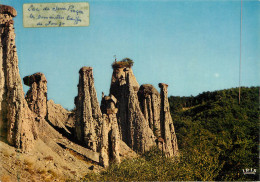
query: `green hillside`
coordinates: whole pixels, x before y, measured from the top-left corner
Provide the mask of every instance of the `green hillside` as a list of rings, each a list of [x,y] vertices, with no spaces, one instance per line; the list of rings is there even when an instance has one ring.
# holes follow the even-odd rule
[[[202,165],[197,165],[197,170],[202,173],[206,166],[210,167],[208,174],[212,174],[211,180],[255,180],[260,177],[257,175],[244,175],[242,169],[249,168],[258,169],[258,153],[259,131],[259,87],[244,88],[241,88],[241,102],[239,106],[238,101],[238,88],[234,88],[225,90],[210,92],[205,92],[195,97],[170,97],[169,100],[180,149],[181,149],[191,155],[197,155],[203,158],[203,155],[209,163],[205,166],[202,159]],[[202,180],[204,179],[195,178],[195,180]]]
[[[91,173],[86,176],[86,180],[106,180],[132,181],[136,180],[143,181],[143,180],[150,181],[178,181],[182,180],[189,181],[193,180],[206,181],[218,180],[222,181],[231,180],[259,180],[259,174],[258,148],[259,140],[259,87],[241,88],[241,105],[238,104],[238,89],[235,88],[211,92],[205,92],[195,97],[178,97],[170,96],[169,100],[181,155],[178,159],[169,159],[164,157],[158,149],[148,152],[138,159],[126,160],[119,165],[113,165],[108,169],[100,174]],[[257,175],[244,175],[242,170],[247,168],[257,169]]]

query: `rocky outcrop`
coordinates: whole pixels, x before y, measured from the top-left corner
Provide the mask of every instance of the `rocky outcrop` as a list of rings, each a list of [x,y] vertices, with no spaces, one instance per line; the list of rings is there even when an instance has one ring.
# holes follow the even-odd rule
[[[108,96],[104,96],[102,93],[102,98],[101,107],[99,107],[94,86],[93,72],[91,67],[84,67],[79,70],[80,75],[79,78],[78,91],[78,95],[75,99],[75,103],[76,107],[75,114],[76,119],[75,124],[75,133],[76,139],[88,148],[95,152],[100,152],[100,164],[105,167],[109,167],[109,162],[114,161],[112,162],[120,163],[122,157],[126,158],[131,155],[132,156],[136,156],[136,153],[129,148],[120,138],[119,126],[117,118],[118,109],[118,105],[117,98],[112,95]],[[127,80],[122,79],[123,82]]]
[[[112,95],[110,96],[105,96],[102,98],[102,102],[101,106],[103,115],[102,132],[101,145],[101,163],[104,167],[108,167],[109,165],[109,161],[113,161],[116,163],[120,163],[120,154],[119,156],[120,150],[120,141],[119,132],[116,114],[117,114],[118,110],[116,107],[117,99]]]
[[[167,156],[172,157],[178,155],[178,149],[177,140],[175,132],[173,123],[170,112],[168,98],[167,84],[160,83],[159,86],[161,89],[161,95],[151,84],[145,84],[141,86],[138,92],[138,95],[142,111],[145,117],[149,122],[149,126],[153,131],[156,137],[157,137],[156,141],[159,148],[163,150]]]
[[[149,121],[149,127],[151,128],[155,135],[157,137],[161,136],[160,117],[160,109],[161,101],[159,92],[150,84],[144,84],[143,86],[142,84],[138,92],[138,96],[140,103],[141,108],[145,118]]]
[[[0,114],[1,138],[5,137],[9,144],[13,145],[22,151],[26,152],[33,148],[34,144],[37,151],[37,142],[44,144],[56,153],[60,155],[62,149],[67,150],[77,156],[79,155],[90,159],[96,163],[100,162],[103,166],[107,167],[111,161],[118,163],[125,158],[137,156],[136,152],[143,153],[148,150],[157,143],[159,147],[164,150],[167,156],[174,156],[178,155],[178,150],[177,141],[172,119],[170,115],[166,84],[159,84],[161,90],[161,94],[151,85],[146,84],[140,87],[132,71],[133,62],[128,58],[113,64],[113,72],[109,97],[103,95],[100,109],[94,84],[93,71],[91,67],[84,67],[80,69],[79,74],[78,95],[75,99],[76,110],[72,112],[68,111],[51,100],[47,102],[47,81],[45,75],[41,73],[36,73],[32,75],[24,77],[23,82],[30,87],[25,99],[18,67],[18,61],[15,43],[15,35],[13,25],[13,18],[17,13],[12,7],[0,5],[0,30],[1,34],[0,41]],[[73,135],[78,142],[76,144],[71,140]],[[41,152],[47,148],[44,146]],[[40,128],[39,132],[36,128]],[[40,139],[35,142],[38,137]]]
[[[164,141],[164,149],[166,156],[170,156],[170,157],[179,155],[178,154],[178,150],[177,139],[172,119],[170,112],[170,110],[168,98],[168,89],[167,91],[168,86],[167,84],[161,83],[160,82],[159,86],[161,90],[160,92],[161,96],[161,134],[162,138]]]
[[[68,137],[72,137],[72,127],[74,127],[74,123],[69,122],[74,120],[71,117],[72,113],[63,108],[60,104],[55,104],[53,100],[51,100],[47,101],[47,80],[44,74],[42,73],[35,73],[35,74],[28,76],[24,77],[23,80],[25,85],[30,86],[30,88],[27,93],[25,98],[31,111],[32,111],[37,115],[36,120],[41,122],[37,122],[38,127],[42,127],[42,126],[46,121],[54,128],[64,135]]]
[[[122,160],[126,159],[130,159],[138,157],[137,153],[135,152],[130,148],[129,147],[126,143],[121,140],[120,141],[119,145],[120,159]]]
[[[26,101],[24,95],[21,78],[19,74],[17,53],[15,43],[15,36],[13,24],[13,18],[17,14],[14,8],[8,6],[0,5],[0,30],[1,34],[0,43],[0,106],[1,118],[0,116],[1,131],[5,131],[7,133],[1,133],[7,140],[10,144],[15,146],[23,151],[29,151],[33,146],[37,137],[37,130],[35,126],[34,122],[36,115],[29,109]]]
[[[128,142],[129,147],[136,151],[143,153],[146,151],[148,151],[151,147],[155,145],[155,139],[156,139],[153,133],[153,132],[149,126],[148,121],[144,116],[140,108],[140,106],[137,94],[137,89],[131,85],[130,79],[128,85],[129,89],[128,108],[128,116],[129,136],[129,144]]]
[[[79,74],[78,95],[75,99],[76,111],[75,131],[76,139],[84,145],[90,149],[94,151],[99,151],[100,147],[101,129],[102,115],[97,98],[96,91],[94,85],[93,71],[91,67],[84,67],[80,69]]]
[[[9,15],[11,17],[16,17],[17,16],[17,12],[13,7],[5,5],[0,5],[0,14],[7,15]],[[7,17],[5,16],[4,16],[5,18]]]
[[[178,151],[177,140],[172,119],[170,114],[168,98],[167,85],[165,84],[160,84],[161,90],[161,95],[151,84],[144,84],[139,89],[139,84],[138,84],[131,68],[133,64],[132,60],[127,58],[119,62],[115,62],[112,64],[113,70],[110,92],[110,94],[115,96],[118,101],[117,106],[118,110],[117,117],[118,121],[120,138],[132,149],[141,153],[151,148],[157,142],[158,146],[170,157],[178,155]]]
[[[73,129],[75,125],[74,120],[73,113],[65,109],[59,104],[55,104],[53,100],[49,100],[47,103],[47,122],[48,120],[50,124],[61,133],[68,137],[72,137],[73,133]]]
[[[30,86],[30,88],[27,93],[25,98],[27,102],[30,109],[40,117],[43,119],[46,117],[47,113],[47,80],[44,74],[42,73],[35,73],[35,74],[28,76],[24,77],[23,80],[25,85]]]
[[[141,111],[138,99],[137,92],[139,89],[139,85],[134,75],[130,65],[124,64],[126,62],[122,61],[121,62],[117,62],[113,64],[113,72],[110,91],[110,95],[114,95],[118,101],[117,105],[118,109],[117,117],[118,121],[120,138],[131,148],[136,151],[141,152],[141,153],[149,149],[154,144],[155,138],[153,133],[149,126],[148,122],[143,115],[142,111]]]

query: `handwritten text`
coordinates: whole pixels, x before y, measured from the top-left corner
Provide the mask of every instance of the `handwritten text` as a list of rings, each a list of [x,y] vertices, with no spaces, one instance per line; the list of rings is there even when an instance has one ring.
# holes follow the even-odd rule
[[[89,24],[89,5],[86,1],[82,3],[42,3],[24,4],[23,7],[23,19],[24,27],[52,27],[75,26],[88,26]]]

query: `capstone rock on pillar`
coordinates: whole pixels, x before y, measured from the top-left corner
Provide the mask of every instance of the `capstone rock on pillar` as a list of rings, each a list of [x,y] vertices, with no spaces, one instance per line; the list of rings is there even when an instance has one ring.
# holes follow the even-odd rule
[[[46,117],[47,113],[47,80],[44,74],[42,73],[35,73],[35,74],[28,76],[24,77],[23,80],[25,85],[30,86],[30,88],[27,93],[25,98],[31,111],[35,112],[37,115],[43,119]]]
[[[128,64],[130,59],[126,58],[124,61],[116,62],[112,65],[113,69],[112,81],[111,82],[110,95],[114,95],[118,101],[117,105],[118,109],[117,117],[118,121],[120,138],[132,149],[141,153],[150,149],[155,143],[155,137],[152,131],[149,127],[148,120],[144,116],[140,108],[140,105],[138,99],[137,92],[139,89],[139,85],[135,77],[131,68],[132,64]]]
[[[13,145],[17,148],[24,152],[28,152],[33,148],[35,141],[38,138],[37,129],[34,122],[36,115],[32,112],[30,110],[25,99],[23,90],[22,83],[19,72],[17,52],[15,42],[15,36],[13,24],[14,23],[13,19],[17,14],[14,8],[10,7],[11,6],[0,5],[0,30],[1,34],[0,41],[0,117],[1,135],[5,137],[9,144]]]

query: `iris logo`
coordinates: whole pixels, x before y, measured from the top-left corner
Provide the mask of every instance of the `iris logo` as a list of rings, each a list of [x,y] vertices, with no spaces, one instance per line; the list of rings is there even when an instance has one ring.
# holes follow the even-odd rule
[[[242,169],[244,175],[251,174],[255,175],[256,173],[256,169],[250,168],[252,169],[245,168],[247,169]]]

